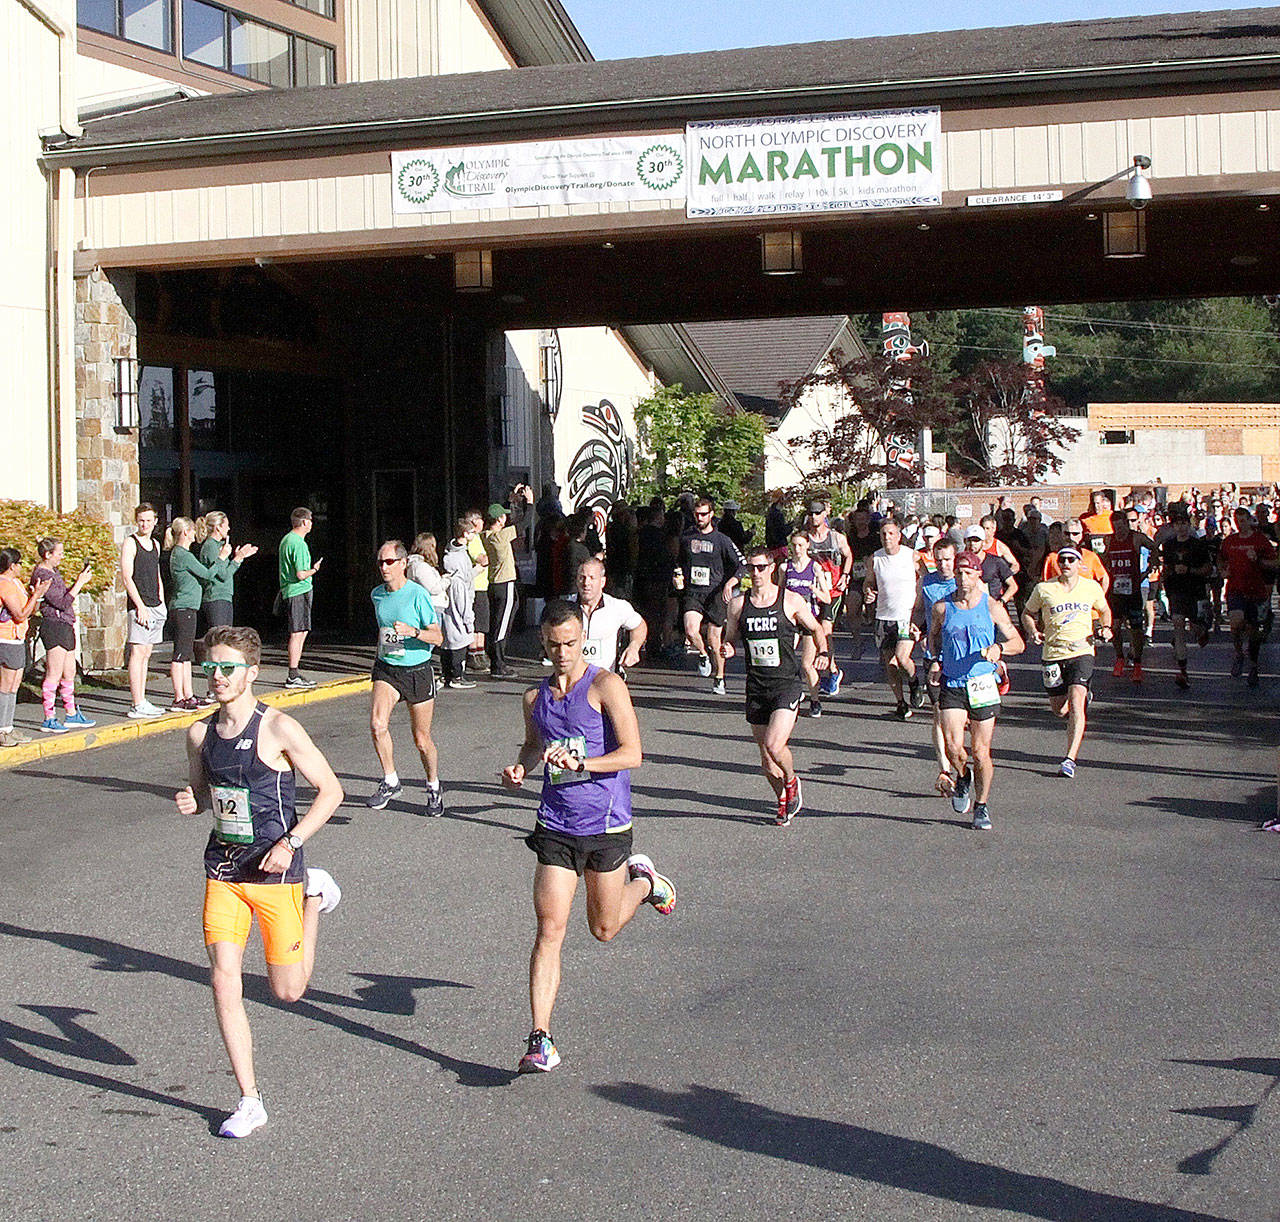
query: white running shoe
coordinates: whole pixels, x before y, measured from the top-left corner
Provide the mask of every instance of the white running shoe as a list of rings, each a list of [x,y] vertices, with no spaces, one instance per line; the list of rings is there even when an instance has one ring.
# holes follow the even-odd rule
[[[236,1110],[225,1119],[219,1129],[219,1136],[230,1138],[243,1138],[267,1123],[268,1117],[261,1099],[253,1096],[242,1096]]]
[[[322,901],[319,911],[326,914],[336,908],[341,898],[341,889],[331,875],[324,869],[315,867],[307,867],[304,888],[304,896],[320,896]]]
[[[131,707],[127,715],[131,719],[148,719],[163,716],[163,710],[146,700],[140,703]]]
[[[712,663],[710,657],[706,654],[700,654],[698,664],[698,672],[701,677],[710,677],[712,673]]]

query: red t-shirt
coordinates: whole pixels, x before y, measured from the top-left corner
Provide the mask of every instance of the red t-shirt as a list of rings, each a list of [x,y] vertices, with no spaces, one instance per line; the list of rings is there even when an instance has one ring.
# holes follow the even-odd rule
[[[1270,577],[1262,568],[1261,561],[1274,561],[1277,553],[1276,546],[1262,533],[1256,530],[1248,536],[1237,533],[1224,537],[1220,546],[1220,560],[1226,572],[1228,584],[1228,594],[1236,594],[1249,599],[1260,600],[1268,598],[1270,589]]]

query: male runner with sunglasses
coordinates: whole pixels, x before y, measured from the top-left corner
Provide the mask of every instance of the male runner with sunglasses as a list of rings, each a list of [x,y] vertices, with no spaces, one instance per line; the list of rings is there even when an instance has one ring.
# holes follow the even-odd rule
[[[826,625],[814,616],[805,598],[775,581],[776,567],[767,548],[762,546],[751,549],[746,558],[752,588],[733,599],[729,609],[721,651],[725,659],[733,656],[735,639],[743,642],[746,667],[746,717],[760,753],[762,769],[777,799],[776,825],[788,825],[802,807],[801,789],[788,740],[794,728],[803,689],[795,640],[799,630],[811,634],[817,643],[817,667],[824,670],[830,659],[829,640]]]
[[[1082,553],[1078,547],[1066,546],[1057,550],[1058,578],[1037,584],[1025,604],[1022,622],[1029,640],[1042,645],[1042,679],[1053,713],[1067,719],[1068,748],[1059,768],[1059,775],[1069,778],[1075,775],[1077,757],[1085,731],[1087,699],[1094,666],[1093,619],[1097,615],[1103,640],[1110,631],[1112,619],[1110,606],[1100,584],[1081,575]]]
[[[218,1024],[242,1098],[220,1127],[220,1136],[240,1139],[268,1122],[255,1074],[251,1034],[243,1000],[242,963],[246,940],[255,916],[263,939],[269,984],[275,997],[289,1004],[302,998],[314,968],[319,914],[333,910],[342,892],[326,870],[304,867],[302,848],[342,803],[343,791],[328,762],[295,719],[258,701],[251,688],[259,673],[261,642],[256,630],[220,625],[204,636],[208,659],[202,664],[219,707],[213,715],[190,726],[186,739],[190,785],[174,794],[178,812],[189,817],[203,808],[212,809],[213,826],[204,854],[206,885],[203,919]],[[295,768],[318,793],[301,819],[295,810]]]

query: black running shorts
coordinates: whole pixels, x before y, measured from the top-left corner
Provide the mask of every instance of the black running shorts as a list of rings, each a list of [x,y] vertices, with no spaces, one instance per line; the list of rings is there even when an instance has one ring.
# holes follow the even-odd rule
[[[529,848],[534,851],[540,864],[571,870],[580,876],[587,870],[597,873],[610,873],[626,862],[632,851],[632,832],[630,828],[621,831],[585,836],[577,836],[550,829],[540,824],[524,839]]]
[[[1081,686],[1088,690],[1094,669],[1094,656],[1090,654],[1055,661],[1042,663],[1042,677],[1046,693],[1053,698],[1065,695],[1071,686]]]
[[[802,693],[802,687],[799,679],[779,684],[769,684],[753,683],[748,676],[746,691],[746,705],[745,710],[747,723],[754,726],[763,726],[768,724],[774,712],[784,709],[794,711],[798,709]]]
[[[372,681],[385,683],[392,687],[407,704],[414,705],[433,700],[436,695],[436,684],[434,670],[430,661],[410,666],[393,666],[379,658],[374,661],[371,675]]]
[[[687,589],[681,592],[680,603],[681,619],[690,612],[696,612],[709,624],[716,627],[721,627],[725,624],[727,613],[727,606],[720,592],[723,586],[708,590],[693,590]]]
[[[980,721],[994,719],[1000,711],[1000,704],[989,705],[976,710],[970,709],[967,690],[964,686],[949,686],[944,684],[940,689],[939,706],[941,710],[964,709],[972,721]]]

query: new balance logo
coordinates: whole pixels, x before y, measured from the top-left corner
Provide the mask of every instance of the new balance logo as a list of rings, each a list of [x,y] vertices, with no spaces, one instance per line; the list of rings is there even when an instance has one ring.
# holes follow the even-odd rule
[[[242,739],[237,741],[235,748],[236,751],[245,750],[251,750],[254,744],[253,740],[249,739]]]

